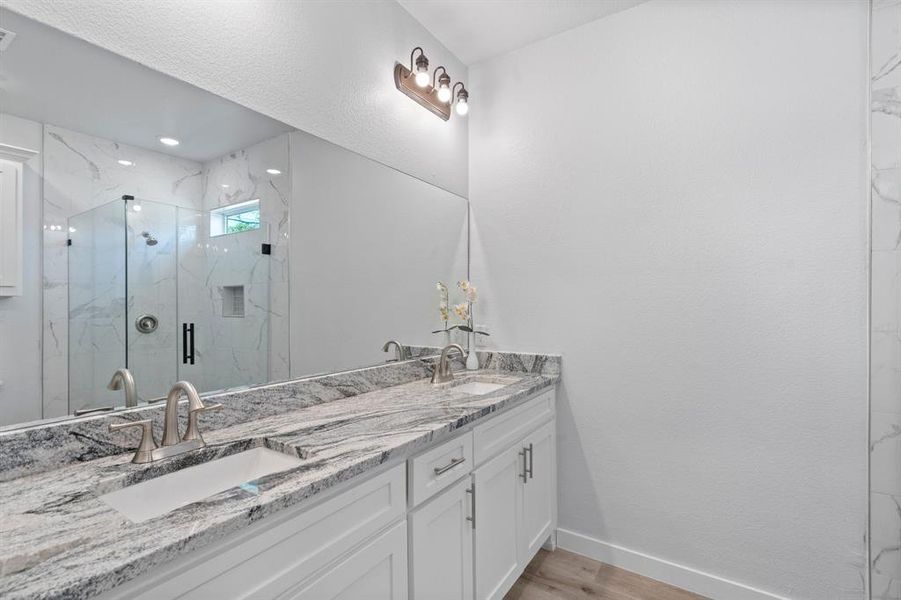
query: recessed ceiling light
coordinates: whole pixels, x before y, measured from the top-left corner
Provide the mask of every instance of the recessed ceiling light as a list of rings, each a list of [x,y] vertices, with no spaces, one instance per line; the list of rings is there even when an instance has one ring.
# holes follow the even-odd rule
[[[164,136],[159,138],[159,142],[165,145],[170,146],[176,146],[180,144],[180,140],[173,138]]]
[[[124,166],[129,167],[134,165],[134,162],[125,159],[121,159],[117,161],[120,165]]]
[[[271,168],[269,169],[267,169],[266,172],[271,175],[280,175],[281,173],[281,171],[277,169]]]
[[[225,189],[229,188],[230,187],[229,184],[221,184],[221,187]]]
[[[139,212],[142,210],[142,206],[139,204],[134,204],[132,208],[133,208],[133,211],[138,212]]]

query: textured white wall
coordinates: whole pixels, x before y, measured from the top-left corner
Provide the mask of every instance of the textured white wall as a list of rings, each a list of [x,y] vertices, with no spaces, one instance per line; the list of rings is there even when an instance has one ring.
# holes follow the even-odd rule
[[[648,3],[534,44],[471,69],[472,86],[481,96],[471,112],[470,191],[474,217],[472,277],[483,293],[479,309],[497,347],[564,353],[565,363],[559,406],[560,527],[789,598],[817,600],[862,598],[865,563],[867,416],[867,191],[866,169],[867,3],[862,1],[664,1]],[[736,588],[721,598],[741,598]]]
[[[434,67],[443,64],[454,78],[467,81],[466,68],[394,0],[332,2],[280,0],[155,0],[151,2],[124,2],[120,0],[81,0],[73,3],[50,0],[0,0],[0,7],[6,7],[350,149],[459,194],[467,193],[467,119],[440,120],[394,89],[393,63],[408,61],[413,46],[423,46]]]
[[[23,295],[18,297],[0,298],[0,379],[4,382],[0,388],[0,426],[42,418],[41,391],[41,237],[41,174],[42,156],[38,155],[25,163],[23,183],[24,250],[23,261]],[[0,142],[36,150],[42,151],[42,127],[40,123],[0,113]]]

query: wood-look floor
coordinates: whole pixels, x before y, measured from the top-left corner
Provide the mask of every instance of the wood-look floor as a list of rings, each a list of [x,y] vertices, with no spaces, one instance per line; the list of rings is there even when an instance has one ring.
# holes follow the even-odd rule
[[[673,586],[641,576],[631,572],[586,558],[557,548],[553,553],[541,549],[506,596],[506,600],[709,600]]]

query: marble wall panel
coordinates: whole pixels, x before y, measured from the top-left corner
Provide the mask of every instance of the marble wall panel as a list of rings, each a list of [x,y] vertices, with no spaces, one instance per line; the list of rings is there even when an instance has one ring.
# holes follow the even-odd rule
[[[44,378],[43,401],[45,418],[63,415],[71,411],[68,399],[69,347],[68,222],[71,217],[108,203],[126,194],[145,200],[153,200],[184,207],[200,208],[202,199],[201,184],[201,167],[199,163],[131,146],[46,124],[44,128],[44,149],[43,322],[43,368]],[[132,167],[118,164],[119,159],[133,161]]]
[[[875,600],[901,600],[901,0],[875,0],[872,5],[871,66],[872,119],[871,124],[872,164],[872,281],[871,326],[870,527],[871,597]]]
[[[292,173],[290,167],[288,133],[279,136],[233,152],[203,164],[203,208],[209,210],[255,199],[260,199],[262,224],[259,237],[242,234],[215,238],[217,245],[224,247],[226,243],[252,242],[258,246],[234,251],[243,256],[259,256],[258,245],[264,241],[272,245],[272,253],[256,266],[258,274],[265,271],[269,284],[268,288],[254,286],[252,312],[266,311],[268,321],[267,330],[268,350],[261,346],[250,348],[242,333],[236,333],[240,338],[233,339],[234,347],[242,352],[266,352],[266,376],[256,381],[275,381],[289,379],[289,287],[288,270],[290,214],[289,204],[292,182]],[[254,357],[252,369],[263,368],[264,363],[258,357]],[[257,274],[251,278],[255,284],[261,281]],[[244,267],[233,263],[231,267],[239,271]],[[223,330],[214,334],[221,341]],[[235,238],[235,242],[225,240],[230,237]],[[223,357],[223,345],[218,352]]]

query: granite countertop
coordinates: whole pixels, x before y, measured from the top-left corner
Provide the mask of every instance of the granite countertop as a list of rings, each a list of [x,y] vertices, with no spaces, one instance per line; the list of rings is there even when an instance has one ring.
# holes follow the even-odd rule
[[[405,459],[433,443],[451,436],[455,430],[518,402],[556,383],[560,372],[543,373],[492,371],[458,374],[454,385],[434,386],[422,379],[203,432],[208,446],[202,450],[143,466],[131,463],[131,452],[66,465],[49,471],[26,475],[0,483],[0,595],[4,598],[88,598],[111,589],[185,553],[203,547],[262,518],[296,504],[320,492],[389,461]],[[133,524],[97,498],[102,494],[220,456],[231,454],[254,447],[266,447],[300,457],[301,466],[255,480],[256,485],[230,489],[147,522]],[[507,384],[493,393],[476,396],[457,391],[454,386],[475,378]]]

